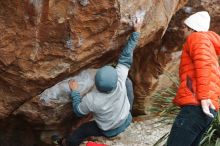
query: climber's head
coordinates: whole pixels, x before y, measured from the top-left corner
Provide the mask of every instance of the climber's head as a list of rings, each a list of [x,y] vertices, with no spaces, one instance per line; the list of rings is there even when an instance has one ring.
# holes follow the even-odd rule
[[[97,71],[97,72],[95,76],[95,83],[96,87],[100,92],[104,92],[108,93],[114,90],[117,86],[117,82],[118,78],[116,70],[111,66],[105,66],[101,68]]]

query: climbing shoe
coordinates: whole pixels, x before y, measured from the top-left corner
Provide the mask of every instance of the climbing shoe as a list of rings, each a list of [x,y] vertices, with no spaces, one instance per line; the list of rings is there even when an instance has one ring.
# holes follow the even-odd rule
[[[63,139],[59,134],[55,134],[51,136],[51,140],[53,144],[60,146],[64,146],[62,143]]]

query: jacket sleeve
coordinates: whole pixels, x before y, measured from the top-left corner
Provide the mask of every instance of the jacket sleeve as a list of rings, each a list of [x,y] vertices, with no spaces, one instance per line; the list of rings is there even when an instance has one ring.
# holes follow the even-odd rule
[[[89,107],[88,107],[85,99],[87,99],[83,97],[84,100],[81,101],[80,93],[77,91],[75,90],[71,92],[72,104],[73,110],[75,114],[79,117],[82,117],[88,114],[90,111]]]
[[[139,32],[133,32],[129,38],[128,42],[127,43],[123,49],[121,54],[120,55],[118,62],[120,64],[122,64],[128,67],[129,69],[132,63],[133,57],[133,51],[136,46],[137,43],[139,38],[140,34]]]
[[[193,62],[195,71],[196,85],[196,97],[198,100],[209,99],[210,97],[209,92],[210,88],[210,84],[211,66],[211,58],[212,58],[210,50],[211,42],[207,38],[199,36],[196,42],[191,42],[190,47],[190,56]]]

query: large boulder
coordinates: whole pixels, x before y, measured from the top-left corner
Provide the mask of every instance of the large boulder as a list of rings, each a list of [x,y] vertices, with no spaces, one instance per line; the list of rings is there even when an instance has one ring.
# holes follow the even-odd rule
[[[40,139],[46,142],[44,134],[51,131],[56,130],[67,131],[74,120],[74,116],[72,114],[70,100],[57,104],[44,104],[39,95],[46,89],[65,79],[75,75],[84,69],[98,67],[111,62],[117,61],[118,56],[129,35],[132,31],[131,24],[135,17],[144,17],[144,22],[139,43],[134,56],[134,64],[131,71],[131,77],[135,84],[135,94],[136,96],[134,110],[138,114],[144,113],[145,105],[147,94],[156,81],[155,80],[162,71],[157,69],[161,62],[167,63],[166,55],[162,50],[158,52],[157,47],[161,38],[164,34],[172,17],[178,9],[184,5],[187,0],[128,0],[64,0],[60,1],[54,0],[17,0],[15,1],[5,0],[0,2],[0,29],[1,33],[0,40],[0,108],[1,130],[0,134],[10,133],[13,137],[12,131],[18,127],[27,126],[27,133],[13,132],[19,140],[33,130],[39,133],[29,139]],[[16,139],[10,140],[5,138],[4,141],[10,141],[12,146],[16,142]],[[157,60],[154,55],[159,53],[163,56]],[[11,129],[10,131],[4,130],[7,128]],[[20,145],[26,145],[24,142]]]
[[[93,0],[66,0],[62,1],[50,0],[38,0],[12,1],[6,0],[0,2],[0,29],[2,33],[0,40],[0,85],[2,90],[0,90],[0,119],[6,118],[17,109],[21,105],[40,93],[47,88],[85,68],[96,66],[100,66],[116,59],[126,40],[126,38],[132,30],[130,25],[133,18],[140,15],[144,17],[145,24],[143,27],[139,47],[142,47],[157,38],[162,36],[166,29],[172,16],[180,6],[184,4],[185,0],[168,0],[163,1],[145,0],[138,1],[126,0],[103,1]],[[147,52],[138,57],[143,59],[147,54]]]

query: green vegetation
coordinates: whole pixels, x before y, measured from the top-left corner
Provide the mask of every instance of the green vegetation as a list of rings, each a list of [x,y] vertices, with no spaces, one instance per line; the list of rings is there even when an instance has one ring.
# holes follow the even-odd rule
[[[172,101],[174,98],[176,94],[177,88],[178,90],[179,82],[178,77],[174,74],[169,73],[165,73],[166,76],[172,81],[173,85],[170,87],[164,88],[160,90],[153,94],[152,99],[153,97],[154,102],[152,108],[150,110],[157,115],[161,116],[165,118],[172,119],[176,116],[179,111],[179,107],[178,107],[172,103]]]
[[[201,146],[220,146],[220,119],[219,112],[218,114],[209,128],[205,134],[202,140],[201,141]]]

